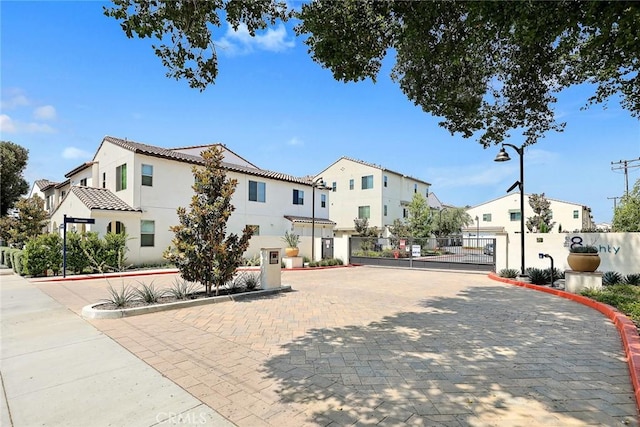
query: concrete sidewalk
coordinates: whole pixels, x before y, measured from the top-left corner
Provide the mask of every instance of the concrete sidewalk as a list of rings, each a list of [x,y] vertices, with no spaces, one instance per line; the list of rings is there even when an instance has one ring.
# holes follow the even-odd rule
[[[1,376],[2,396],[0,424],[4,426],[117,426],[194,425],[233,426],[230,422],[88,323],[18,275],[1,274],[0,279],[1,343]]]

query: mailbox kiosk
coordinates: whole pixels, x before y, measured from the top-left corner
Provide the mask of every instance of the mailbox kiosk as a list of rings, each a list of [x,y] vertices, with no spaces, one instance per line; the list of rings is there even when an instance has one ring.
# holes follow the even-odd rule
[[[281,248],[261,248],[261,288],[265,290],[279,288],[281,287],[281,259],[280,254]]]

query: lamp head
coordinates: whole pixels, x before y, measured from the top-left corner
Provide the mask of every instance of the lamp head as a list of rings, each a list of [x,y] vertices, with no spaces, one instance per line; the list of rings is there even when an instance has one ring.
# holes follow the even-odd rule
[[[502,162],[511,160],[509,156],[504,147],[502,147],[499,152],[494,161],[498,162]]]

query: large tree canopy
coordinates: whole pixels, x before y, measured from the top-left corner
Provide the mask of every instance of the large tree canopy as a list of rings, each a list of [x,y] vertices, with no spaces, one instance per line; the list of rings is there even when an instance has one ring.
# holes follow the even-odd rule
[[[284,2],[273,0],[205,0],[154,0],[112,0],[115,7],[104,9],[105,15],[121,20],[121,27],[128,37],[153,38],[160,40],[160,44],[152,47],[168,70],[167,76],[179,79],[185,78],[191,87],[203,90],[210,84],[214,83],[218,73],[217,54],[212,38],[211,28],[220,27],[223,22],[228,22],[234,30],[238,30],[241,25],[245,25],[250,35],[255,36],[256,30],[264,29],[273,24],[279,19],[286,20],[290,15]]]
[[[317,0],[303,5],[297,16],[301,21],[297,28],[298,34],[308,35],[305,41],[314,60],[331,71],[336,79],[342,81],[376,80],[384,57],[389,53],[396,59],[391,75],[410,100],[427,112],[443,118],[440,124],[452,133],[460,133],[465,137],[477,136],[484,147],[503,141],[511,130],[522,131],[528,145],[534,143],[549,130],[563,130],[564,124],[556,120],[553,108],[557,93],[568,86],[589,82],[594,84],[595,92],[585,103],[604,102],[613,95],[619,95],[622,106],[636,116],[640,114],[639,42],[637,24],[640,20],[640,2],[612,1],[493,1]],[[250,34],[292,14],[284,2],[273,0],[212,0],[208,1],[140,0],[113,0],[116,7],[104,10],[106,14],[121,21],[122,28],[129,37],[154,37],[162,42],[153,48],[168,69],[168,76],[186,79],[192,87],[202,90],[215,82],[218,70],[211,30],[226,20],[235,30],[245,23]]]
[[[569,1],[544,2],[534,1],[390,1],[368,0],[320,1],[303,5],[297,33],[310,35],[305,42],[313,59],[331,70],[337,80],[356,81],[368,78],[375,80],[381,68],[383,58],[391,49],[396,61],[391,74],[407,97],[425,111],[444,118],[440,124],[452,133],[458,132],[469,138],[478,132],[479,142],[487,146],[505,139],[513,129],[521,130],[529,145],[549,130],[561,130],[565,124],[556,121],[552,107],[560,90],[571,85],[589,82],[596,84],[595,94],[586,103],[602,102],[614,94],[621,94],[621,104],[636,117],[640,112],[640,96],[638,23],[640,19],[640,2]]]
[[[9,209],[13,207],[15,203],[21,196],[29,191],[29,185],[23,176],[23,172],[26,167],[28,158],[28,150],[16,144],[9,141],[0,141],[0,215],[5,215]]]

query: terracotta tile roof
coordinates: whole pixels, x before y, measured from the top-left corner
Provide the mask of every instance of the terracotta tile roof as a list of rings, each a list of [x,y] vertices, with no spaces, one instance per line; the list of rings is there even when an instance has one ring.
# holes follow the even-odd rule
[[[328,167],[323,170],[323,172],[341,160],[346,160],[377,169],[391,173],[403,177],[408,178],[413,180],[430,186],[431,183],[415,177],[399,172],[388,169],[380,165],[375,164],[352,158],[345,156],[343,156]],[[319,175],[323,174],[321,172]]]
[[[311,224],[314,220],[312,217],[297,216],[285,215],[284,217],[292,222],[307,223]],[[321,225],[331,225],[335,226],[337,223],[326,218],[320,218],[316,217],[315,219],[315,223]]]
[[[108,189],[79,186],[71,186],[69,193],[75,194],[85,206],[91,210],[107,210],[124,211],[139,212],[139,210],[133,208],[124,202],[109,190]]]
[[[109,136],[106,136],[103,140],[134,152],[146,155],[199,165],[204,165],[202,157],[185,154],[169,149],[135,142]],[[277,172],[256,168],[247,167],[239,165],[223,162],[222,165],[226,170],[283,181],[291,182],[311,186],[311,180],[297,177]]]
[[[66,179],[90,167],[95,163],[93,162],[86,162],[73,169],[64,175]]]
[[[45,179],[40,179],[35,181],[35,183],[41,191],[49,187],[57,184],[58,183]]]

